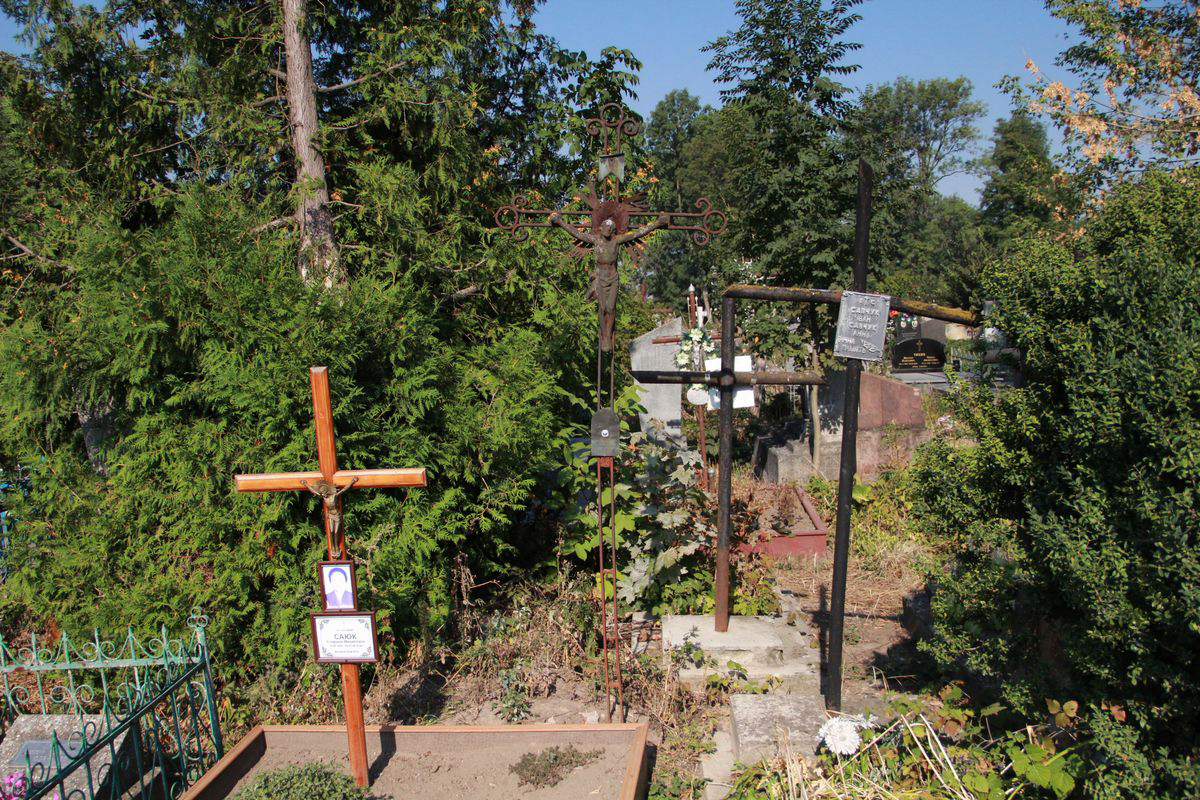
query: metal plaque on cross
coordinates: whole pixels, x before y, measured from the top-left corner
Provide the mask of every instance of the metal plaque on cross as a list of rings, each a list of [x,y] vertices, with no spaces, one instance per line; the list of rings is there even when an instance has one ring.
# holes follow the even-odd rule
[[[834,349],[834,356],[871,361],[882,361],[890,306],[890,297],[883,295],[844,291],[842,295],[839,312]]]

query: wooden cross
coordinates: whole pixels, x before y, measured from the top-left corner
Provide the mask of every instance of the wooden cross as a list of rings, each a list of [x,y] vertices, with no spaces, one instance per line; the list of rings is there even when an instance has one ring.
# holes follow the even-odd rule
[[[351,488],[393,488],[426,486],[426,470],[422,468],[355,470],[339,470],[337,464],[331,402],[327,367],[310,368],[319,471],[264,474],[239,474],[235,476],[235,485],[238,492],[310,491],[322,498],[328,555],[330,561],[347,556],[344,528],[342,524],[342,494]],[[350,762],[353,775],[357,784],[365,788],[368,784],[368,773],[363,709],[358,663],[342,663],[341,669]]]

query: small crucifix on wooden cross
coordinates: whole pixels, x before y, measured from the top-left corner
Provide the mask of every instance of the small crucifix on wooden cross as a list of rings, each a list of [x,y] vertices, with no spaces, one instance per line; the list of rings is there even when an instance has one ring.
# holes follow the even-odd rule
[[[328,559],[346,559],[347,551],[342,512],[342,496],[348,489],[422,487],[426,485],[426,472],[424,468],[340,470],[337,465],[328,372],[326,367],[314,367],[310,369],[319,471],[264,474],[239,474],[235,476],[235,485],[238,492],[309,491],[321,498],[325,524]],[[342,679],[351,770],[358,786],[367,787],[368,773],[362,700],[358,663],[374,660],[374,623],[372,615],[358,612],[355,598],[355,612],[343,612],[346,616],[369,617],[370,657],[354,657],[340,663]],[[337,655],[321,662],[339,661]]]

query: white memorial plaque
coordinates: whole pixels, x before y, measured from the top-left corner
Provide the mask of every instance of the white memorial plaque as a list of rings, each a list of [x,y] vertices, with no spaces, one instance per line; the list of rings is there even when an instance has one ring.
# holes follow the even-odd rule
[[[834,350],[834,356],[871,361],[882,361],[890,303],[890,297],[882,295],[843,291],[840,305]]]
[[[377,661],[377,644],[374,613],[315,613],[311,615],[314,655],[316,663],[368,663]]]
[[[746,385],[734,385],[733,409],[754,407],[754,394],[753,387]],[[734,372],[751,372],[753,368],[751,355],[735,356],[734,365]],[[719,410],[720,402],[720,389],[718,387],[708,389],[708,410]],[[710,372],[716,372],[721,370],[722,361],[719,357],[705,360],[705,371]]]

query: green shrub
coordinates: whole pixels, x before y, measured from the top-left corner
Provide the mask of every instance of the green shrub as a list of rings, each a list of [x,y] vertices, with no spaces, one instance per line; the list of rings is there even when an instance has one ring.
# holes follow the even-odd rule
[[[616,482],[616,523],[620,570],[616,589],[620,602],[655,613],[711,613],[713,608],[714,552],[717,535],[717,509],[714,494],[700,490],[697,472],[700,462],[699,452],[683,447],[657,444],[641,432],[630,434],[623,429],[622,454]],[[561,552],[592,569],[597,562],[596,473],[586,448],[573,444],[584,430],[564,430],[563,457],[571,467],[563,472],[565,492],[561,496],[565,532]],[[753,615],[775,611],[779,607],[761,557],[736,553],[736,543],[745,540],[755,523],[742,502],[733,506],[733,539],[731,543],[732,613]],[[638,409],[636,388],[631,386],[621,393],[614,407],[619,416],[629,419]],[[608,502],[608,488],[603,497]]]
[[[259,773],[235,796],[234,800],[362,800],[368,796],[365,791],[356,786],[352,778],[330,765],[322,763],[288,766]]]
[[[983,275],[986,292],[997,301],[993,324],[1008,333],[1021,351],[1024,387],[996,394],[987,386],[958,385],[951,395],[956,415],[971,433],[972,447],[934,441],[918,457],[916,504],[923,525],[950,551],[950,568],[934,576],[938,586],[933,603],[936,638],[924,646],[945,665],[968,670],[1028,715],[1048,698],[1070,696],[1096,711],[1090,719],[1093,771],[1084,783],[1092,796],[1196,796],[1200,788],[1200,583],[1200,368],[1200,197],[1194,173],[1175,178],[1155,173],[1114,192],[1080,238],[1069,242],[1036,237],[1019,244],[1010,260],[993,264]]]
[[[318,501],[309,493],[236,494],[233,474],[316,469],[308,367],[328,364],[341,467],[427,466],[430,486],[422,490],[352,492],[345,507],[350,556],[359,560],[360,603],[380,612],[381,648],[390,656],[420,633],[433,634],[448,624],[453,570],[458,561],[482,579],[514,573],[537,541],[514,527],[557,457],[556,440],[572,386],[582,380],[584,364],[573,361],[592,326],[566,316],[583,306],[583,276],[571,297],[546,284],[507,319],[491,321],[446,315],[413,275],[360,274],[333,298],[296,280],[292,245],[252,237],[254,212],[231,191],[197,188],[179,200],[170,223],[135,236],[103,221],[80,229],[70,293],[31,285],[21,297],[24,307],[0,332],[0,355],[9,366],[0,380],[7,413],[0,423],[0,450],[32,470],[32,494],[15,512],[22,524],[0,610],[23,611],[34,620],[53,619],[66,631],[177,628],[196,604],[212,614],[211,637],[223,681],[257,676],[274,666],[291,667],[308,657],[308,612],[320,607],[314,568],[324,550]],[[74,408],[104,398],[113,405],[113,435],[103,447],[104,472],[91,467]],[[515,264],[527,257],[498,248],[497,257]]]

